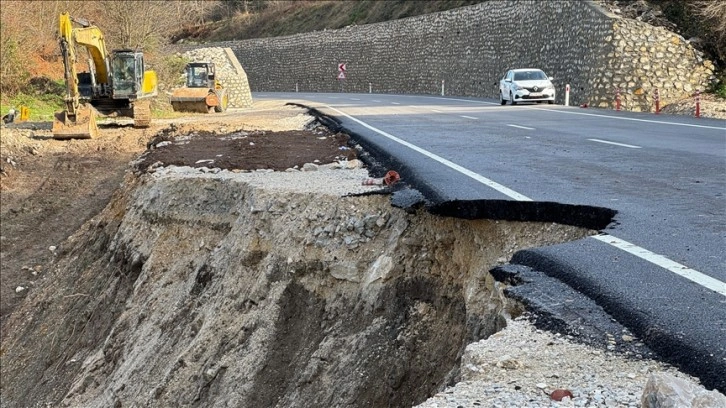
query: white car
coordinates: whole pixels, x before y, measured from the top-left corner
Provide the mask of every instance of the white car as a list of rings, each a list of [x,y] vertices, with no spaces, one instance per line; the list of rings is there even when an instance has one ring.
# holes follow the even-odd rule
[[[501,105],[505,105],[508,100],[513,106],[519,102],[541,102],[546,101],[550,104],[554,103],[556,94],[554,86],[551,81],[553,78],[548,77],[542,70],[533,68],[509,70],[500,81],[499,90],[499,96]]]

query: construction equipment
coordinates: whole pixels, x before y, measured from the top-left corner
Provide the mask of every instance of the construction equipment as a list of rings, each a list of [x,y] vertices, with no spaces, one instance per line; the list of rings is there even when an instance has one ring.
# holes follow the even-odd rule
[[[225,112],[229,104],[227,92],[220,83],[216,75],[214,63],[208,62],[191,62],[185,67],[186,79],[185,87],[179,88],[174,91],[170,98],[170,102],[174,111],[210,113],[215,112]]]
[[[157,94],[157,76],[153,70],[145,70],[143,53],[138,50],[125,49],[112,51],[110,55],[107,51],[104,37],[100,29],[85,19],[74,18],[65,12],[60,15],[59,24],[61,56],[64,62],[66,90],[64,111],[56,113],[53,125],[53,135],[55,139],[92,138],[97,136],[98,130],[95,118],[96,114],[107,116],[133,118],[135,127],[149,127],[151,119],[150,98]],[[76,46],[84,46],[90,57],[88,61],[89,72],[77,72],[78,61]],[[80,24],[80,27],[73,27],[72,23]]]

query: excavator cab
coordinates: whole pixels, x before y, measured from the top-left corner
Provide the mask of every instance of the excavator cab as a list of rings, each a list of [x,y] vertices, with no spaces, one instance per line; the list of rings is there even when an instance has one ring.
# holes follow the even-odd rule
[[[123,98],[124,99],[136,99],[139,90],[141,86],[141,75],[137,66],[141,61],[135,58],[133,53],[122,51],[114,53],[111,60],[112,84],[112,97],[115,99]],[[142,67],[141,72],[144,72]]]
[[[111,82],[113,99],[123,99],[132,101],[156,93],[156,78],[153,78],[154,84],[147,84],[151,80],[147,77],[150,71],[145,71],[143,53],[136,51],[125,49],[113,51],[111,58],[111,71],[112,75]]]

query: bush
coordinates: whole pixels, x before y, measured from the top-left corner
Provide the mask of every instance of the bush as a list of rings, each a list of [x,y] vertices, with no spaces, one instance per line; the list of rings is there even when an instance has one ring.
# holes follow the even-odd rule
[[[174,89],[184,85],[184,79],[183,75],[185,66],[190,61],[186,58],[179,54],[174,55],[158,56],[148,56],[149,66],[156,71],[158,80],[159,94],[152,102],[152,110],[171,111],[171,107],[168,96]]]
[[[721,98],[726,99],[726,70],[723,70],[716,81],[709,90],[710,93],[712,93]]]
[[[28,71],[23,67],[27,67],[27,59],[20,51],[17,41],[11,37],[7,37],[2,40],[0,47],[0,59],[2,62],[0,73],[2,77],[0,84],[0,91],[6,94],[13,95],[19,92],[27,82],[29,75]]]

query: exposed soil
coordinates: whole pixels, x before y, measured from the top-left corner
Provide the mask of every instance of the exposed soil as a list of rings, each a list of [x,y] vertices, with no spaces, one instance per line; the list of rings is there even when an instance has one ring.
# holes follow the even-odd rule
[[[333,134],[324,126],[313,130],[296,130],[273,132],[258,131],[250,132],[237,132],[221,135],[214,132],[197,132],[179,137],[175,125],[154,137],[149,144],[152,149],[142,157],[137,167],[145,172],[151,165],[203,167],[245,171],[270,169],[277,171],[283,171],[291,168],[300,169],[307,163],[331,163],[342,158],[350,160],[356,158],[355,151],[347,147],[349,136],[341,133]],[[164,146],[157,150],[156,146]]]
[[[310,162],[331,163],[336,157],[353,155],[354,150],[341,150],[348,140],[344,134],[333,135],[325,128],[307,123],[309,130],[280,130],[286,123],[310,122],[311,118],[305,115],[304,109],[270,102],[259,103],[251,110],[209,115],[197,114],[174,120],[156,120],[149,129],[136,129],[123,122],[101,125],[100,137],[92,140],[59,141],[52,139],[49,123],[17,123],[12,127],[2,127],[0,142],[0,216],[2,220],[0,224],[0,326],[3,330],[8,316],[46,269],[55,254],[49,248],[57,246],[84,223],[104,208],[130,168],[130,162],[144,152],[148,145],[154,146],[165,140],[174,141],[178,135],[194,135],[183,142],[150,151],[138,165],[143,170],[155,163],[248,170],[266,169],[283,170]],[[237,139],[222,139],[218,132],[237,134]]]

